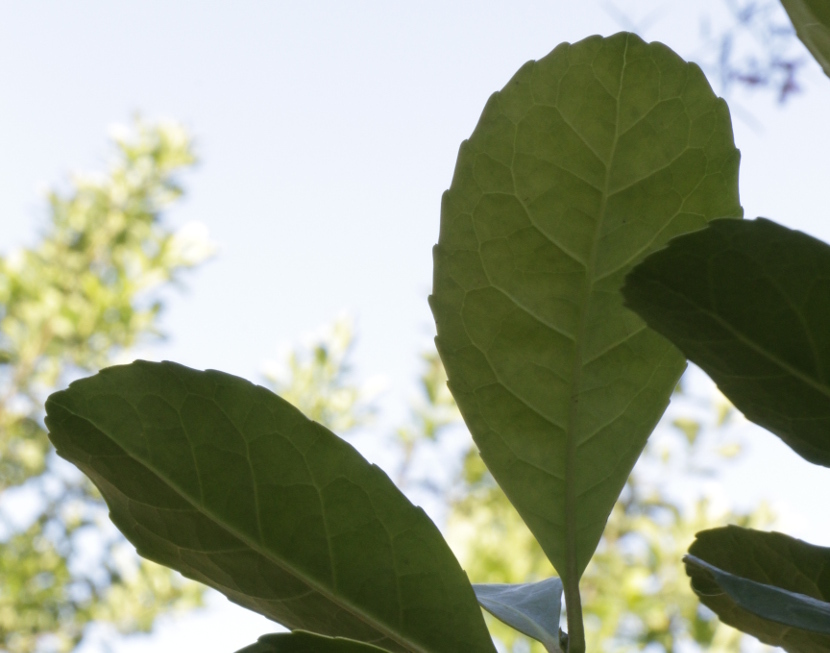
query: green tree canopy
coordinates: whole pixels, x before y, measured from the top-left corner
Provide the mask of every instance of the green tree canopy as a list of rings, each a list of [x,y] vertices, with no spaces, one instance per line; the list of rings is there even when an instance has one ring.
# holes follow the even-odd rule
[[[173,231],[163,215],[183,194],[180,176],[197,162],[188,133],[176,123],[139,123],[115,137],[113,162],[104,174],[74,175],[67,190],[49,192],[47,218],[36,243],[0,257],[0,542],[0,649],[13,653],[71,650],[82,638],[86,626],[93,621],[112,623],[121,632],[148,631],[160,612],[199,604],[203,589],[166,569],[137,557],[120,536],[105,527],[101,531],[102,554],[93,564],[81,562],[80,538],[107,523],[104,507],[91,483],[54,458],[42,422],[42,400],[49,391],[85,371],[110,365],[133,345],[160,334],[157,320],[164,306],[161,290],[180,280],[183,272],[202,263],[211,253],[210,243],[187,230]],[[34,493],[38,504],[35,513],[21,515],[12,510],[12,499],[21,493]]]

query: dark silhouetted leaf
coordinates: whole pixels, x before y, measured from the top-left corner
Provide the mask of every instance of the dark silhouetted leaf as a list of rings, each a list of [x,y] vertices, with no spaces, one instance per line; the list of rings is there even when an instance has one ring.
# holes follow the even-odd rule
[[[756,637],[765,643],[781,647],[792,653],[824,653],[830,649],[830,550],[778,533],[767,533],[729,526],[700,532],[684,560],[693,588],[704,604],[715,612],[722,621]]]
[[[388,650],[427,653],[494,650],[472,588],[436,527],[420,508],[413,507],[381,470],[361,457],[355,449],[266,389],[222,372],[193,370],[177,364],[140,362],[108,368],[48,398],[46,423],[59,454],[78,465],[100,489],[109,506],[112,519],[143,555],[218,589],[234,601],[290,627],[377,644]]]
[[[775,433],[806,460],[830,467],[830,245],[762,218],[754,221],[716,221],[704,230],[675,239],[665,249],[650,256],[630,273],[623,291],[628,305],[640,314],[650,327],[670,339],[686,356],[711,376],[721,390],[746,417]]]
[[[789,15],[799,37],[821,66],[826,74],[830,77],[830,2],[826,0],[782,0],[783,5]]]
[[[492,95],[470,139],[462,144],[451,187],[444,195],[431,301],[438,332],[436,342],[448,374],[450,388],[487,465],[538,540],[567,587],[575,587],[602,534],[607,517],[647,439],[662,414],[685,364],[682,355],[623,306],[619,289],[629,268],[674,235],[702,228],[714,217],[739,216],[738,162],[727,105],[714,95],[701,71],[658,43],[647,44],[633,34],[619,34],[560,45],[545,58],[525,64],[501,91]]]
[[[563,587],[560,578],[553,577],[535,583],[517,584],[472,584],[480,605],[500,620],[524,634],[541,642],[549,653],[561,653],[559,642],[559,627]]]

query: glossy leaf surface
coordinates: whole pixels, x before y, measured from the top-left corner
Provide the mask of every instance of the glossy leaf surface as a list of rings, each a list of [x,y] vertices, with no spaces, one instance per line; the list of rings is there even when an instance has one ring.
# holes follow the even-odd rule
[[[827,244],[768,220],[760,219],[752,221],[716,221],[705,230],[675,239],[667,248],[649,257],[629,275],[624,290],[627,303],[643,317],[649,326],[667,337],[716,382],[720,389],[747,418],[772,431],[804,458],[816,464],[830,467],[830,248]]]
[[[559,642],[559,628],[563,585],[559,578],[553,577],[535,583],[515,584],[473,584],[473,588],[480,604],[495,617],[524,634],[541,642],[549,653],[561,653]]]
[[[239,650],[235,653],[381,653],[385,650],[371,645],[342,638],[333,638],[302,631],[294,631],[290,633],[278,633],[261,636],[256,643]]]
[[[562,44],[541,60],[527,63],[488,103],[470,139],[462,144],[451,186],[443,198],[439,241],[434,250],[434,286],[431,305],[437,326],[437,343],[456,401],[489,469],[532,531],[567,586],[580,577],[596,547],[610,511],[648,437],[663,412],[685,363],[680,353],[623,306],[619,288],[629,268],[674,235],[701,228],[712,218],[741,215],[737,180],[738,162],[727,105],[715,96],[698,67],[684,62],[661,43],[646,44],[635,35],[621,33],[609,38],[592,37],[575,44]]]
[[[768,644],[781,647],[793,653],[816,653],[830,651],[830,549],[816,546],[779,533],[768,533],[732,526],[699,532],[684,561],[694,589],[704,604],[715,612],[722,621],[754,636]]]
[[[429,652],[494,651],[471,586],[436,527],[420,508],[413,507],[379,468],[366,462],[355,449],[266,389],[222,372],[193,370],[177,364],[140,362],[108,368],[48,398],[46,423],[59,454],[78,465],[100,489],[109,506],[112,519],[142,555],[216,588],[234,601],[292,628],[374,643],[393,651]]]
[[[830,3],[825,0],[782,0],[783,5],[789,15],[798,36],[822,67],[825,73],[830,77]]]

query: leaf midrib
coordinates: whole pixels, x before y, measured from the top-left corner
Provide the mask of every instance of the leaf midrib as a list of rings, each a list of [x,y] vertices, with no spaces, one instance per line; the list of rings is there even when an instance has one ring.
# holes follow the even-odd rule
[[[620,103],[627,60],[628,38],[626,36],[617,97],[614,135],[606,169],[605,180],[597,223],[586,268],[585,279],[580,305],[580,315],[574,345],[574,355],[572,369],[572,386],[566,434],[565,487],[566,563],[568,583],[578,587],[579,578],[576,541],[577,537],[576,512],[577,497],[575,477],[576,473],[577,431],[577,423],[579,415],[579,401],[582,371],[584,366],[584,346],[587,327],[588,308],[593,291],[599,237],[606,215],[610,186],[611,171],[618,143],[619,135]]]
[[[430,650],[424,649],[418,644],[400,636],[394,631],[384,627],[351,603],[332,593],[326,588],[298,571],[293,565],[279,558],[275,558],[274,553],[250,541],[247,536],[243,536],[208,509],[194,503],[181,489],[164,478],[156,467],[126,450],[122,444],[92,420],[78,414],[65,405],[61,404],[62,408],[76,417],[88,423],[104,435],[131,458],[150,470],[161,483],[172,490],[196,511],[207,516],[225,530],[274,564],[301,580],[304,584],[325,597],[331,602],[372,628],[388,637],[414,653],[434,653]]]

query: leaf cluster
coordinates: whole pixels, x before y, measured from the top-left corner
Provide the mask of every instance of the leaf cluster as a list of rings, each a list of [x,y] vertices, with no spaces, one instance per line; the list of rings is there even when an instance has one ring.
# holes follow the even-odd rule
[[[583,653],[586,649],[580,583],[632,468],[670,399],[688,357],[710,374],[736,406],[813,462],[827,465],[828,375],[830,247],[764,220],[743,221],[738,194],[738,163],[728,108],[712,91],[699,68],[682,60],[665,46],[622,33],[559,46],[541,60],[528,63],[488,101],[477,127],[461,147],[453,181],[443,200],[431,304],[437,327],[437,343],[451,392],[485,462],[560,578],[512,587],[472,586],[435,525],[377,468],[339,437],[266,389],[215,370],[198,371],[170,362],[112,366],[49,397],[46,423],[58,453],[84,470],[108,503],[112,520],[143,555],[222,591],[227,597],[288,627],[293,632],[267,636],[247,650],[268,651],[459,653],[495,650],[477,603],[554,652]],[[695,591],[725,622],[793,651],[827,650],[825,550],[777,535],[732,527],[701,532],[685,560]],[[562,593],[567,607],[567,633],[556,631]],[[781,559],[789,561],[800,574],[768,572]]]

